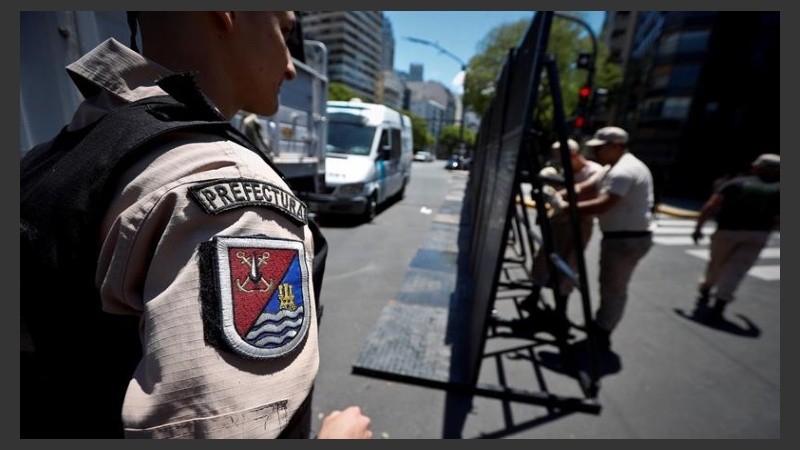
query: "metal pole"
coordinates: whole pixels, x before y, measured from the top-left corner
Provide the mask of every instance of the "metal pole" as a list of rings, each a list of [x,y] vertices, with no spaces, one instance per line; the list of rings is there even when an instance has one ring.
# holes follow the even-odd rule
[[[462,63],[462,69],[464,76],[462,82],[461,105],[460,130],[459,135],[461,144],[464,144],[464,126],[466,109],[465,108],[465,99],[466,85],[467,69],[466,65]]]
[[[554,16],[575,22],[584,27],[590,38],[592,43],[592,60],[588,69],[586,85],[591,88],[591,97],[587,101],[587,105],[589,105],[593,105],[593,101],[596,94],[594,87],[594,78],[596,65],[597,53],[598,51],[596,38],[589,24],[581,19],[564,13],[555,12]],[[585,114],[587,127],[591,121],[591,115],[593,112],[593,108],[588,106]]]

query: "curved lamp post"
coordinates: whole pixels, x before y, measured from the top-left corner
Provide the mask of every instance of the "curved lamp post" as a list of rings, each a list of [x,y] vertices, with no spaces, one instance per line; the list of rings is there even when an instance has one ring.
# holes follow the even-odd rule
[[[596,37],[590,25],[583,20],[575,16],[558,12],[554,12],[554,16],[564,19],[572,21],[582,26],[586,31],[591,39],[592,45],[592,57],[588,69],[586,85],[590,87],[592,99],[595,97],[594,79],[595,73],[597,54],[598,51]],[[590,118],[591,116],[588,111],[585,117]],[[588,104],[591,105],[593,100],[589,99]]]
[[[464,126],[465,112],[464,95],[466,86],[467,64],[461,59],[452,53],[442,47],[437,43],[422,39],[413,37],[404,37],[408,41],[424,45],[430,46],[436,49],[440,52],[450,57],[456,61],[461,65],[461,69],[464,74],[462,82],[461,107],[461,112],[459,136],[461,143],[464,144]]]

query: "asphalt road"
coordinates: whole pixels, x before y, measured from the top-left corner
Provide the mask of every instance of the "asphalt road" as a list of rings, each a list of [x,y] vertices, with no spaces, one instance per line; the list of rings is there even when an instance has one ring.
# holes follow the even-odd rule
[[[330,246],[321,302],[324,307],[320,331],[321,363],[313,404],[316,431],[324,414],[351,404],[359,404],[372,419],[375,438],[403,439],[422,438],[780,438],[780,235],[775,235],[756,266],[741,284],[736,301],[727,308],[724,322],[710,324],[694,313],[695,284],[704,267],[708,240],[696,246],[690,240],[692,221],[659,214],[654,246],[634,274],[626,313],[612,339],[612,352],[598,357],[600,389],[596,400],[601,409],[599,414],[552,409],[539,405],[481,396],[456,395],[440,389],[353,374],[351,368],[384,309],[394,301],[410,263],[431,230],[434,217],[452,191],[463,188],[468,173],[443,170],[444,161],[415,162],[405,198],[382,209],[371,224],[323,217],[323,229]],[[486,358],[482,361],[479,383],[565,396],[582,397],[578,382],[563,368],[563,358],[556,346],[532,345],[527,340],[494,336],[486,339]],[[596,231],[585,253],[590,303],[597,304],[597,260],[600,236]],[[501,318],[519,318],[518,297],[498,294],[495,306]],[[568,315],[579,323],[583,313],[578,293],[571,294]]]

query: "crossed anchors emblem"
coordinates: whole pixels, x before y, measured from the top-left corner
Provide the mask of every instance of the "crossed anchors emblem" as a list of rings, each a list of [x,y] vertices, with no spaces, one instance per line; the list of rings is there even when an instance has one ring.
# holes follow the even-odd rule
[[[266,280],[262,275],[260,268],[265,265],[270,257],[269,252],[264,252],[261,256],[257,256],[255,252],[248,258],[244,251],[240,251],[235,254],[242,262],[250,268],[248,276],[241,280],[237,279],[236,282],[237,288],[242,292],[248,293],[257,291],[260,292],[266,292],[270,290],[274,283],[273,279]]]

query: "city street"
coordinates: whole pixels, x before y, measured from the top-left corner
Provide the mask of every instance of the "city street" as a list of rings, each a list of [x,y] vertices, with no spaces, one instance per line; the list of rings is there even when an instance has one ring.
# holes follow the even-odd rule
[[[710,324],[694,313],[697,281],[708,257],[708,237],[695,246],[690,237],[694,221],[658,214],[653,248],[633,274],[625,316],[612,338],[612,353],[597,356],[600,379],[599,414],[558,409],[477,395],[472,397],[435,388],[353,374],[352,367],[386,309],[396,304],[406,272],[436,227],[454,226],[450,207],[461,200],[469,172],[444,170],[444,161],[415,162],[405,198],[381,210],[371,224],[323,217],[322,227],[330,246],[321,302],[324,307],[320,331],[321,363],[314,398],[314,430],[318,429],[323,415],[351,404],[360,405],[371,418],[375,438],[395,438],[780,438],[780,236],[776,233],[741,285],[735,302],[726,309],[724,322]],[[564,370],[557,346],[532,344],[529,340],[492,335],[487,340],[478,383],[580,398],[579,383]],[[597,263],[600,234],[596,229],[585,254],[591,303],[597,305]],[[500,318],[517,319],[520,297],[498,292],[495,307]],[[573,323],[582,323],[580,296],[575,291],[569,299],[568,314]]]

